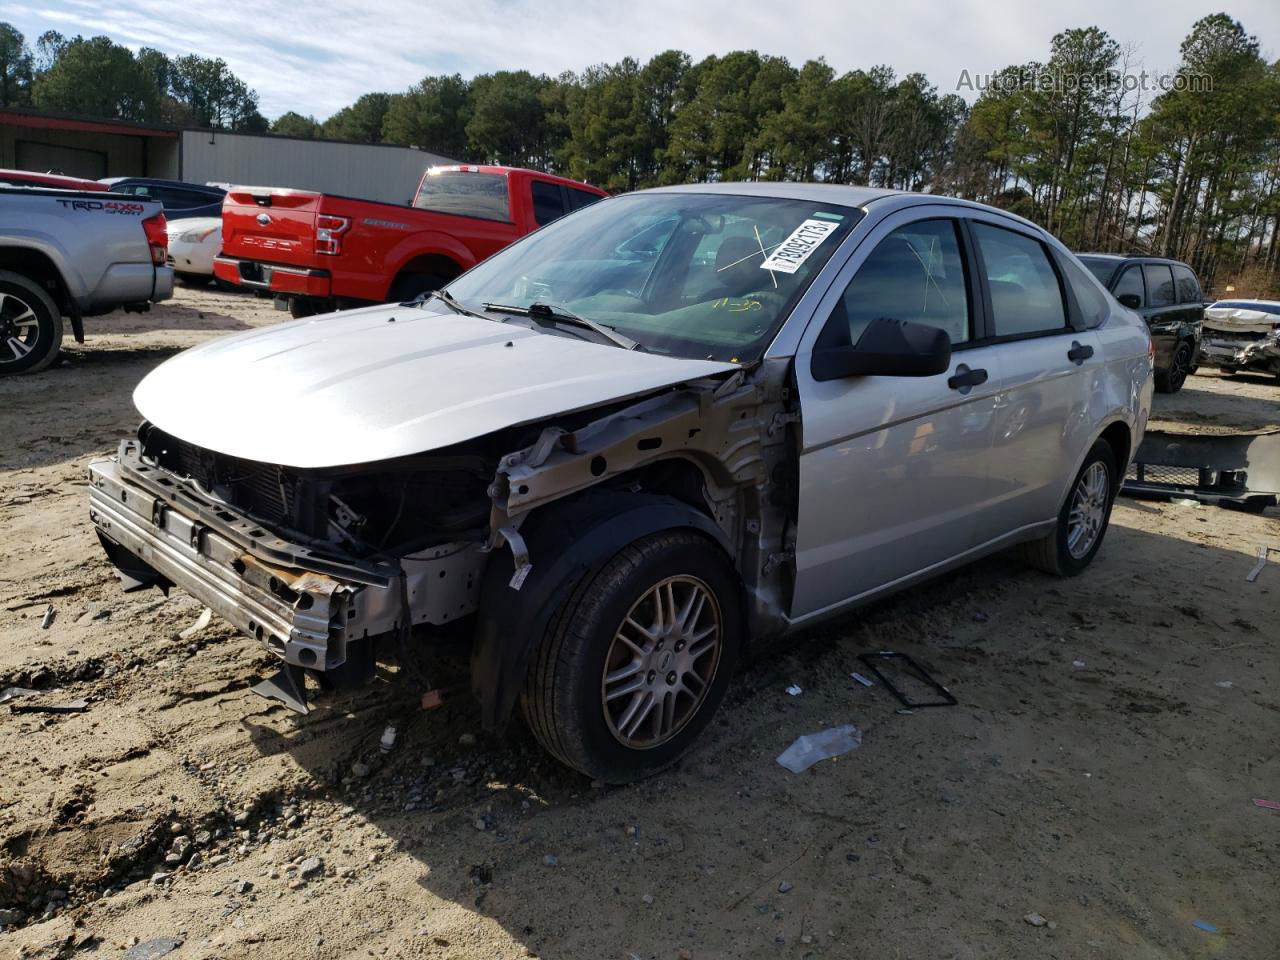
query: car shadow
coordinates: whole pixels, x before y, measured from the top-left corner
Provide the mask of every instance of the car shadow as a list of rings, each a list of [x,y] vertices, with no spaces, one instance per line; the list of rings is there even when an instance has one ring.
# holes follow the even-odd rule
[[[1024,902],[1071,923],[1057,935],[1082,950],[1089,939],[1160,945],[1181,934],[1182,919],[1150,912],[1156,898],[1170,910],[1213,904],[1215,925],[1241,931],[1268,909],[1264,862],[1245,864],[1233,851],[1257,840],[1242,816],[1253,782],[1243,758],[1269,755],[1277,663],[1259,664],[1265,626],[1255,587],[1243,583],[1250,555],[1136,529],[1154,520],[1123,502],[1098,561],[1080,577],[1062,581],[1027,569],[1009,554],[998,555],[765,649],[739,671],[727,701],[691,753],[665,774],[622,788],[595,784],[549,759],[518,719],[501,737],[480,735],[478,710],[465,692],[426,712],[417,703],[425,684],[401,677],[347,698],[322,699],[313,716],[286,723],[243,721],[259,752],[286,752],[321,785],[321,796],[350,808],[392,842],[384,860],[416,875],[421,897],[395,889],[401,921],[385,934],[394,945],[425,936],[427,949],[464,949],[482,916],[498,924],[511,945],[493,945],[494,955],[585,957],[751,956],[786,952],[883,957],[882,945],[924,924],[937,955],[973,957],[972,946],[999,938],[1011,952],[1035,932],[1020,921]],[[867,671],[856,656],[885,649],[909,653],[957,696],[958,707],[904,711],[882,686],[864,687],[850,673]],[[774,759],[797,736],[842,723],[856,723],[864,735],[860,750],[797,776],[779,768]],[[435,686],[465,683],[465,660],[444,658],[417,664]],[[1189,842],[1186,824],[1216,842],[1195,844],[1196,871],[1171,887],[1151,878],[1172,875]],[[1238,677],[1232,714],[1223,713],[1220,677]],[[1247,542],[1265,521],[1233,515]],[[384,754],[377,744],[389,725],[395,727],[395,746]]]

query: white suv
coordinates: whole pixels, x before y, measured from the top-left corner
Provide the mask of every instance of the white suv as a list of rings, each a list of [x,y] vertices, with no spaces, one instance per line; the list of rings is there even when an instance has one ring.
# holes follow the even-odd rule
[[[629,781],[671,764],[712,717],[745,644],[797,629],[992,551],[1021,544],[1034,564],[1062,576],[1080,572],[1098,552],[1121,476],[1144,431],[1152,393],[1152,342],[1140,317],[1117,303],[1059,242],[1032,224],[996,209],[948,198],[841,186],[755,183],[686,186],[625,195],[582,209],[512,245],[436,293],[414,301],[322,316],[207,343],[166,362],[141,383],[134,398],[146,421],[114,458],[92,464],[92,519],[129,584],[179,584],[278,655],[283,669],[261,691],[305,712],[308,676],[336,687],[370,678],[381,641],[426,641],[459,621],[473,639],[472,680],[487,728],[501,729],[518,702],[539,740],[566,764],[607,781]]]

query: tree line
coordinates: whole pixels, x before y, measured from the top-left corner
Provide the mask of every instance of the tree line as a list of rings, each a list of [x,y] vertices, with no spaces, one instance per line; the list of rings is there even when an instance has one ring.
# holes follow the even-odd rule
[[[429,75],[404,92],[367,94],[324,120],[289,111],[269,125],[273,134],[416,146],[460,160],[530,166],[622,191],[663,184],[745,179],[826,181],[953,194],[1006,208],[1044,225],[1074,249],[1148,252],[1186,259],[1208,288],[1234,282],[1240,295],[1280,291],[1280,65],[1264,59],[1258,39],[1221,12],[1198,20],[1184,39],[1176,72],[1163,78],[1145,76],[1133,50],[1096,27],[1065,30],[1052,38],[1045,59],[1015,64],[975,82],[965,73],[956,84],[980,92],[971,106],[956,92],[943,93],[921,73],[899,76],[887,65],[838,73],[820,58],[795,67],[784,58],[743,50],[696,61],[674,49],[642,62],[631,58],[553,77],[516,69],[475,76]],[[126,50],[104,38],[39,40],[23,74],[13,43],[0,25],[0,103],[24,93],[36,106],[135,119],[187,115],[204,125],[253,130],[264,128],[255,96],[218,61]],[[79,59],[132,56],[134,81],[84,84],[85,65],[63,63],[77,44]]]
[[[105,36],[68,38],[54,30],[43,32],[31,46],[22,33],[9,23],[0,23],[0,106],[30,106],[47,111],[135,121],[266,133],[270,123],[260,114],[257,94],[233,73],[223,60],[190,55],[171,57],[154,48],[141,48],[137,53]]]

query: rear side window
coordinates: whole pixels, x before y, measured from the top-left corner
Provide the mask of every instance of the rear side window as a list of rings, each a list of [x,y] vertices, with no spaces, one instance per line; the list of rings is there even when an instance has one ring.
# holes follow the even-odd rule
[[[1143,269],[1147,291],[1147,297],[1146,306],[1155,307],[1172,305],[1175,301],[1173,277],[1169,266],[1164,264],[1144,264]]]
[[[510,222],[507,179],[505,175],[453,170],[430,171],[423,181],[412,205],[416,208],[444,214]]]
[[[535,222],[540,226],[551,222],[565,214],[564,203],[560,186],[546,182],[534,180],[531,184],[534,214]]]
[[[576,210],[597,202],[604,198],[597,194],[571,187],[566,189],[568,196],[571,210]]]
[[[998,337],[1060,331],[1066,329],[1067,317],[1060,283],[1043,245],[1035,239],[1013,231],[976,222],[971,225],[983,259],[992,305],[994,335]]]
[[[1185,303],[1198,302],[1202,300],[1202,296],[1197,278],[1190,268],[1181,264],[1176,264],[1172,266],[1178,303]]]
[[[967,284],[954,220],[925,220],[900,227],[881,240],[860,267],[835,307],[819,341],[825,345],[856,344],[867,324],[880,317],[929,325],[944,330],[954,344],[971,340]]]
[[[1146,304],[1141,268],[1137,266],[1132,266],[1125,269],[1120,276],[1115,286],[1113,293],[1117,300],[1123,295],[1128,294],[1137,296],[1140,308]]]
[[[1110,313],[1110,306],[1107,298],[1088,274],[1068,258],[1059,258],[1064,273],[1081,311],[1086,327],[1091,328],[1099,326]]]

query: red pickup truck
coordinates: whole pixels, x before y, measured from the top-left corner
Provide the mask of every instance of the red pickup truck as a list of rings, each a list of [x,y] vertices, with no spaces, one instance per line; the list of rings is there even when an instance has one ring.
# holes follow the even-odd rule
[[[374,202],[308,191],[234,186],[224,199],[222,253],[214,260],[214,275],[227,282],[274,293],[287,300],[294,317],[359,304],[409,299],[440,286],[517,239],[559,217],[608,195],[594,186],[529,170],[494,166],[461,165],[431,168],[425,172],[411,206]]]

